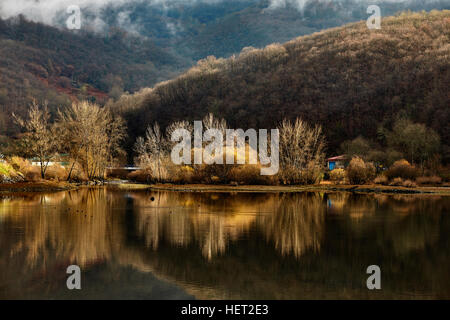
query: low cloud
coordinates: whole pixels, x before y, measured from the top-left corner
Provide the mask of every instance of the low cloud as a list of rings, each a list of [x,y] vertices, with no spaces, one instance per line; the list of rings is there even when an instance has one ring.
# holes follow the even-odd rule
[[[33,21],[40,22],[51,25],[60,25],[69,17],[65,10],[72,5],[76,5],[80,7],[83,13],[85,19],[84,23],[93,29],[99,31],[108,25],[102,20],[102,10],[107,7],[124,8],[123,11],[119,12],[116,18],[118,25],[134,33],[139,33],[139,27],[136,22],[130,19],[130,12],[126,5],[133,4],[144,3],[149,6],[155,6],[159,7],[164,11],[181,4],[186,5],[192,5],[202,3],[218,3],[229,0],[0,0],[0,17],[5,19],[17,16],[21,14]],[[269,0],[268,10],[283,8],[288,7],[295,8],[301,12],[309,5],[319,4],[330,4],[349,3],[361,4],[402,3],[406,9],[409,4],[417,3],[424,0],[314,0]],[[171,21],[166,24],[170,33],[176,33],[182,26]],[[432,3],[446,0],[427,0],[427,3]],[[253,0],[255,3],[261,0]],[[248,2],[252,0],[246,0],[241,0]]]

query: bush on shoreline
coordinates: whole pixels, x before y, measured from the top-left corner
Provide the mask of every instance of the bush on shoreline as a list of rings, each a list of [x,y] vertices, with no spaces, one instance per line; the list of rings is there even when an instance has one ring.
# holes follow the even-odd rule
[[[389,180],[388,179],[384,174],[382,174],[378,176],[374,179],[374,183],[377,184],[384,185],[388,185]]]
[[[8,158],[8,160],[0,164],[4,171],[0,172],[5,177],[11,177],[9,178],[4,178],[3,181],[19,182],[33,182],[52,181],[59,182],[66,181],[70,170],[72,171],[71,177],[71,181],[78,182],[84,182],[88,181],[87,177],[78,163],[74,163],[73,166],[67,167],[61,166],[60,164],[56,163],[49,165],[46,171],[46,178],[42,179],[40,167],[31,164],[29,160],[16,156]]]
[[[438,185],[442,184],[442,178],[438,176],[432,176],[428,177],[424,176],[425,177],[418,177],[416,180],[417,183],[421,185]]]
[[[347,175],[350,183],[356,185],[360,184],[364,184],[371,181],[375,177],[376,171],[374,165],[371,163],[366,163],[362,158],[358,157],[354,157],[351,161],[347,169]]]
[[[343,169],[336,169],[331,171],[330,170],[329,176],[331,181],[337,184],[345,183],[345,181],[347,178],[347,174],[345,170]]]
[[[391,180],[396,178],[400,178],[405,179],[414,180],[417,178],[418,174],[418,169],[414,166],[410,164],[407,160],[403,159],[395,162],[385,173],[388,179]]]
[[[5,162],[0,162],[0,183],[12,183],[16,182],[23,181],[23,175],[19,172],[14,169],[9,163]]]

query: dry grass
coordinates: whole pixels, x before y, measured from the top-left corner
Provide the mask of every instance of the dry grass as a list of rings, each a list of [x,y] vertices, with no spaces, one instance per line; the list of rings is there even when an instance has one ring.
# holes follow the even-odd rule
[[[25,192],[23,193],[32,192],[50,192],[57,191],[68,190],[76,188],[76,186],[65,182],[43,181],[37,182],[24,182],[9,184],[0,184],[0,192],[9,192],[20,193]]]
[[[329,174],[330,176],[330,180],[335,183],[338,184],[344,183],[347,177],[346,171],[343,169],[334,169],[336,170],[332,170]]]
[[[410,188],[417,188],[417,183],[413,181],[409,180],[405,180],[402,185],[403,187]]]
[[[253,192],[251,193],[260,192],[264,193],[277,192],[275,193],[284,192],[347,192],[349,191],[354,192],[371,193],[373,192],[391,194],[396,193],[400,194],[404,192],[407,193],[413,189],[404,187],[403,186],[403,179],[400,186],[390,186],[370,185],[372,184],[358,186],[350,185],[335,185],[331,184],[306,186],[288,186],[280,185],[276,186],[262,185],[258,186],[244,185],[235,186],[229,185],[221,185],[189,184],[185,185],[163,184],[150,185],[149,187],[155,190],[191,192]],[[418,187],[414,189],[414,191],[426,196],[428,195],[432,196],[438,194],[448,196],[450,195],[450,189],[443,187]]]
[[[273,176],[261,176],[261,169],[259,165],[240,165],[242,166],[237,166],[231,169],[230,176],[230,180],[237,183],[241,185],[247,184],[248,185],[270,185],[277,184]]]
[[[396,161],[385,173],[389,180],[390,179],[398,178],[414,180],[417,177],[418,173],[418,169],[410,164],[407,160],[401,159],[403,160]]]
[[[126,183],[122,184],[118,184],[112,185],[119,189],[126,190],[144,190],[149,188],[150,186],[146,184],[139,184]]]
[[[402,178],[394,178],[389,184],[389,186],[403,186],[403,185],[404,182]]]
[[[438,185],[442,184],[442,178],[438,176],[431,176],[429,177],[418,177],[416,180],[417,183],[421,185]]]
[[[376,184],[383,185],[388,185],[388,178],[384,175],[378,175],[374,180],[375,185]]]
[[[14,156],[7,160],[13,168],[17,171],[21,173],[26,181],[33,182],[37,182],[42,180],[41,177],[40,168],[37,167],[32,165],[29,160],[16,156]]]
[[[55,164],[53,165],[48,167],[46,171],[45,178],[49,180],[58,181],[63,181],[67,180],[67,177],[68,173],[66,169],[60,165],[59,164]]]

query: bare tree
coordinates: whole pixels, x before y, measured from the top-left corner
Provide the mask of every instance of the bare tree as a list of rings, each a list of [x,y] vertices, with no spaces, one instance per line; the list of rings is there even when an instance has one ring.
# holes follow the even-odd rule
[[[169,152],[168,149],[169,144],[166,138],[162,132],[158,123],[156,121],[153,126],[149,126],[147,129],[145,138],[139,137],[135,145],[135,151],[137,154],[135,161],[139,166],[146,168],[150,168],[153,176],[156,180],[161,181],[167,177],[167,171],[166,164]]]
[[[427,127],[423,124],[415,123],[408,119],[398,119],[393,126],[393,131],[387,133],[387,139],[388,145],[398,151],[402,152],[412,164],[420,164],[423,170],[425,161],[439,152],[440,142],[440,136],[432,129]]]
[[[45,103],[41,107],[34,99],[28,111],[28,119],[25,120],[13,113],[13,117],[16,123],[26,130],[25,142],[28,147],[28,152],[39,160],[40,166],[40,170],[42,179],[45,179],[45,174],[49,164],[57,152],[57,149],[59,145],[59,139],[60,135],[57,132],[57,126],[50,122],[50,113],[49,113],[47,103]]]
[[[78,161],[81,164],[89,180],[90,179],[103,177],[107,167],[113,165],[118,156],[122,155],[123,151],[120,147],[121,142],[125,136],[125,126],[122,118],[113,116],[109,109],[103,108],[95,104],[84,101],[85,102],[75,103],[69,108],[63,112],[59,112],[60,124],[63,129],[66,146],[73,160],[68,177],[70,181],[73,168]]]
[[[185,120],[181,120],[183,121],[177,121],[170,124],[166,129],[166,137],[170,142],[173,133],[177,130],[179,129],[183,129],[187,130],[191,135],[193,131],[193,128],[192,124]],[[171,143],[174,144],[175,144],[175,142]]]
[[[208,113],[203,119],[203,126],[205,131],[211,129],[217,129],[221,131],[224,137],[225,137],[225,132],[227,128],[227,123],[225,122],[227,121],[222,118],[216,118],[212,113]]]
[[[298,118],[293,123],[284,119],[280,126],[280,154],[281,176],[285,183],[316,183],[322,170],[324,159],[325,140],[320,126],[316,126],[312,128],[305,122]]]

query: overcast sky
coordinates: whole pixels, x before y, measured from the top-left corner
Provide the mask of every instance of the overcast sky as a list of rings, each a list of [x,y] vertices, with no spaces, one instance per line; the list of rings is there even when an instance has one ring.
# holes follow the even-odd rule
[[[228,0],[0,0],[0,18],[10,18],[22,14],[34,21],[43,22],[47,24],[54,24],[61,14],[65,14],[66,9],[71,5],[77,5],[83,10],[87,10],[95,15],[99,10],[107,5],[119,6],[131,2],[143,2],[167,8],[174,4],[191,4],[201,2],[215,3]],[[298,10],[302,10],[307,2],[312,0],[270,0],[269,9],[284,7],[288,4],[295,6]],[[420,0],[370,0],[370,5],[373,4],[387,2],[407,3],[413,1],[422,1]],[[321,2],[338,2],[344,0],[318,0]],[[353,0],[356,1],[368,2],[369,0]],[[425,0],[428,2],[432,2],[436,0]]]

